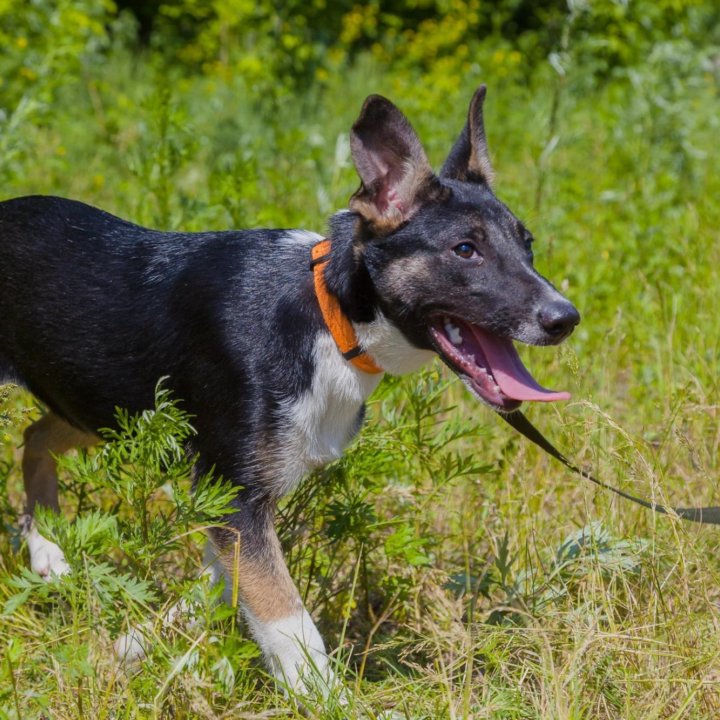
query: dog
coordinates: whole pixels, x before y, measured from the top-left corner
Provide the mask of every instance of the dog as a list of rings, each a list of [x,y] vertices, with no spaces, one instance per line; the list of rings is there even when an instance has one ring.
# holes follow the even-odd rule
[[[351,154],[361,182],[347,209],[330,217],[328,238],[303,230],[264,229],[197,233],[162,232],[143,228],[81,203],[56,197],[30,196],[0,202],[0,380],[22,384],[49,408],[46,415],[26,429],[23,468],[27,505],[23,521],[32,569],[47,577],[69,571],[60,548],[37,533],[31,517],[38,504],[59,511],[55,457],[71,448],[94,445],[99,428],[113,427],[117,406],[134,413],[152,407],[156,383],[161,377],[191,415],[197,434],[190,442],[199,473],[213,472],[241,488],[223,522],[209,532],[214,561],[239,596],[241,609],[271,671],[286,687],[303,688],[311,669],[330,673],[325,646],[288,572],[274,527],[275,504],[309,471],[339,457],[363,423],[365,402],[385,373],[410,373],[438,355],[479,399],[498,412],[510,413],[524,401],[565,400],[569,395],[542,389],[522,364],[512,341],[549,346],[564,341],[580,320],[577,309],[533,268],[532,235],[491,190],[493,174],[483,122],[484,85],[472,97],[466,123],[439,174],[434,174],[415,131],[396,105],[376,94],[367,99],[350,133]]]

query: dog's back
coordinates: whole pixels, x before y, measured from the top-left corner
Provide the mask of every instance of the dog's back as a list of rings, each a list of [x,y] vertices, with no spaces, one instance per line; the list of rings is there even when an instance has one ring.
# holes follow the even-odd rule
[[[197,411],[189,378],[206,373],[210,393],[214,377],[237,388],[264,368],[262,385],[272,385],[273,364],[284,377],[279,392],[290,378],[299,392],[309,381],[307,366],[313,326],[320,327],[311,303],[311,278],[307,270],[309,247],[318,238],[310,233],[276,230],[204,233],[164,233],[143,228],[81,203],[60,198],[35,196],[0,202],[0,371],[4,379],[22,383],[57,413],[76,426],[92,431],[113,425],[113,413],[118,406],[137,412],[151,405],[156,380],[167,375],[169,385]],[[302,286],[308,293],[303,303]]]

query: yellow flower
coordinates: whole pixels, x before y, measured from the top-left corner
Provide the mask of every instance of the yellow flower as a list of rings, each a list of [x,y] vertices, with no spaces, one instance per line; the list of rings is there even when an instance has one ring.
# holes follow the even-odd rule
[[[16,44],[18,48],[23,49],[27,47],[28,46],[28,42],[27,38],[23,37],[18,37],[16,40]]]
[[[503,63],[505,59],[505,53],[502,49],[498,49],[493,53],[492,57],[492,61],[495,65],[499,65]]]

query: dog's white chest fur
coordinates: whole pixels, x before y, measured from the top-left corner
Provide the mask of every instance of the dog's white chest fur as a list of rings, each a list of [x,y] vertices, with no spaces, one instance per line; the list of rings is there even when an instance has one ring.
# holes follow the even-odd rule
[[[341,456],[345,448],[360,428],[364,403],[380,381],[382,374],[369,374],[359,370],[343,359],[329,333],[323,332],[318,335],[314,350],[314,371],[310,389],[283,408],[291,427],[288,441],[281,452],[275,478],[275,488],[278,496],[290,491],[307,472]],[[399,374],[416,369],[433,357],[432,353],[414,348],[405,340],[397,329],[384,318],[380,318],[367,325],[356,327],[360,342],[378,364],[390,373]]]
[[[310,389],[284,408],[291,427],[289,439],[281,454],[282,460],[276,480],[278,494],[283,494],[292,489],[305,473],[341,456],[344,449],[358,430],[361,422],[360,413],[365,401],[379,383],[382,374],[371,375],[358,370],[342,359],[332,338],[328,333],[320,333],[314,347],[314,371]]]

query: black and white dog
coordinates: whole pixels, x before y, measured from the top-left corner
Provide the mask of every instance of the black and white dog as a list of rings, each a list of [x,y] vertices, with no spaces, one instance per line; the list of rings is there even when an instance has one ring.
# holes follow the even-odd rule
[[[562,342],[580,320],[575,307],[533,269],[530,232],[491,191],[492,172],[483,125],[484,85],[473,96],[466,125],[438,176],[433,173],[418,138],[403,114],[384,97],[369,96],[351,133],[351,150],[362,183],[346,210],[331,217],[328,240],[301,230],[255,230],[195,233],[160,232],[139,227],[81,203],[54,197],[26,197],[0,202],[0,380],[24,384],[50,411],[26,430],[23,467],[28,509],[24,523],[33,569],[46,576],[68,571],[61,549],[38,534],[30,520],[37,504],[59,509],[54,457],[71,448],[95,443],[97,429],[113,425],[116,406],[137,412],[152,406],[157,380],[162,377],[192,416],[197,433],[191,448],[199,455],[199,473],[209,469],[242,487],[232,512],[210,535],[217,565],[237,591],[245,617],[273,672],[290,686],[300,687],[308,667],[328,668],[324,645],[288,573],[274,528],[274,505],[310,470],[338,457],[362,424],[364,404],[384,373],[412,372],[437,354],[459,375],[475,395],[500,412],[514,411],[523,400],[556,400],[568,395],[543,390],[522,366],[512,340],[543,346]]]

